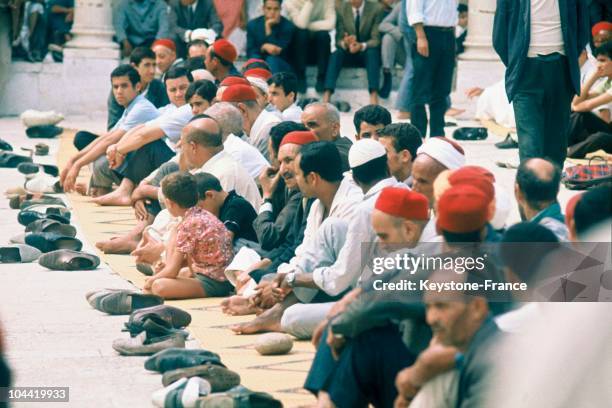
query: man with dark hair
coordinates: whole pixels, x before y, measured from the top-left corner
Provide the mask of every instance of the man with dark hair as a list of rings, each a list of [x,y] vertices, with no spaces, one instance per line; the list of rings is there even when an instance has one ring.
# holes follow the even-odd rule
[[[384,107],[377,105],[366,105],[356,111],[353,118],[353,122],[356,132],[356,140],[359,140],[363,138],[375,138],[378,130],[392,123],[392,121],[390,112]]]
[[[556,164],[548,160],[539,158],[532,158],[524,161],[520,164],[516,174],[515,195],[519,208],[519,212],[522,220],[538,223],[548,228],[563,242],[569,240],[565,219],[557,199],[560,187],[561,171]]]
[[[205,80],[199,80],[190,84],[185,94],[185,100],[190,105],[194,116],[201,114],[211,106],[216,95],[217,88],[211,81]]]
[[[293,73],[287,72],[282,72],[273,75],[267,82],[268,84],[268,101],[280,114],[283,121],[289,121],[300,122],[301,118],[302,110],[296,103],[297,97],[297,78]]]
[[[343,178],[338,149],[331,142],[315,142],[303,145],[296,159],[295,174],[297,185],[304,196],[317,198],[309,212],[303,241],[295,250],[295,255],[290,262],[279,265],[276,271],[278,275],[277,279],[266,284],[278,288],[286,273],[313,269],[321,264],[332,264],[344,241],[348,224],[355,213],[356,205],[363,197],[362,192],[349,177]],[[236,333],[246,334],[264,331],[281,331],[281,317],[288,307],[298,302],[295,293],[289,295],[251,322],[231,327]],[[304,295],[312,300],[311,290],[305,290]]]
[[[178,54],[182,56],[186,55],[186,46],[192,39],[192,32],[199,28],[206,28],[213,29],[219,37],[223,32],[223,24],[218,16],[213,0],[171,0],[168,5],[169,11],[169,19],[173,38],[176,42],[178,46]]]
[[[240,76],[239,72],[235,68],[234,63],[238,57],[238,53],[234,45],[226,39],[218,39],[208,48],[205,59],[205,67],[215,78],[217,82],[217,85],[227,77],[230,76]]]
[[[336,87],[337,79],[345,63],[357,64],[366,68],[368,80],[368,87],[371,104],[378,104],[378,93],[381,63],[380,58],[380,47],[381,41],[379,29],[379,25],[383,18],[382,7],[376,2],[361,0],[351,0],[342,4],[337,12],[336,31],[336,50],[331,56],[325,79],[323,102],[329,102]]]
[[[592,228],[603,224],[607,221],[609,227],[612,210],[612,187],[609,185],[604,185],[589,190],[573,199],[575,200],[573,214],[570,214],[569,204],[567,212],[567,224],[571,240],[575,242],[585,242],[588,232],[592,232]]]
[[[92,140],[89,135],[79,136],[79,131],[75,137],[75,142],[89,138],[90,142],[84,146],[79,143],[76,147],[81,147],[80,151],[68,160],[60,175],[60,182],[66,192],[74,191],[76,187],[75,183],[81,168],[95,161],[104,155],[107,147],[118,140],[134,128],[158,117],[159,113],[153,104],[140,93],[140,76],[135,68],[126,64],[115,68],[111,74],[112,91],[117,102],[125,108],[121,117],[112,129],[107,133]],[[98,173],[94,164],[89,189],[89,195],[96,196],[109,192],[113,182],[119,182],[118,178],[110,172],[103,174]]]
[[[137,47],[132,52],[130,56],[130,65],[137,69],[141,79],[141,94],[152,103],[155,107],[160,108],[170,103],[165,86],[160,80],[155,78],[156,62],[155,54],[149,47]],[[124,108],[118,104],[111,91],[107,105],[108,111],[107,128],[111,129],[123,114]]]
[[[247,32],[247,58],[259,58],[265,60],[270,67],[271,73],[288,72],[292,72],[292,68],[288,62],[289,50],[289,45],[293,37],[295,26],[291,22],[281,15],[281,6],[282,0],[263,0],[263,15],[248,22],[246,30]]]
[[[163,79],[171,106],[166,109],[171,110],[186,105],[185,94],[189,85],[189,84],[193,82],[193,77],[190,71],[182,66],[176,66],[170,68],[165,74]],[[166,110],[162,107],[162,114]]]
[[[161,0],[144,1],[124,0],[118,6],[114,18],[114,24],[116,40],[120,43],[124,57],[129,56],[134,48],[142,46],[147,47],[151,45],[155,39],[164,38],[168,37],[169,32],[169,25],[166,4]]]
[[[187,56],[188,58],[201,57],[205,58],[209,44],[205,40],[201,39],[197,39],[190,42],[189,43],[187,48],[188,52]]]
[[[305,107],[301,117],[302,122],[304,126],[314,133],[320,141],[329,141],[334,143],[338,149],[342,160],[342,170],[349,170],[348,157],[349,150],[352,145],[352,141],[346,137],[342,137],[340,131],[340,114],[337,108],[333,105],[329,103],[318,102],[314,102]]]
[[[257,215],[251,204],[233,190],[228,192],[223,190],[219,181],[216,177],[209,173],[202,172],[195,174],[198,193],[198,206],[210,212],[222,221],[230,233],[234,242],[241,239],[253,242],[257,242],[257,237],[253,228],[253,222]]]
[[[387,161],[390,173],[399,181],[403,182],[409,186],[412,186],[412,164],[417,155],[418,148],[422,145],[422,138],[417,128],[407,123],[389,124],[378,131],[378,140],[385,148],[387,152]]]
[[[498,0],[493,29],[493,46],[506,67],[505,76],[506,92],[515,112],[520,161],[535,157],[548,157],[562,168],[567,152],[567,134],[572,96],[580,93],[580,70],[578,62],[580,52],[584,49],[589,39],[587,2],[572,0],[565,1],[553,0],[528,1]]]

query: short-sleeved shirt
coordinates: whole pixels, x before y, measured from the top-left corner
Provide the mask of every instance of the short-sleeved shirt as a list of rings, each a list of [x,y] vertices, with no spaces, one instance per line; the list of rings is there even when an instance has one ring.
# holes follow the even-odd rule
[[[609,93],[607,94],[612,95],[612,79],[608,78],[598,81],[591,89],[591,93],[598,95],[604,94],[605,93]]]
[[[187,104],[175,109],[171,109],[154,120],[147,122],[147,126],[153,126],[158,127],[163,131],[169,142],[169,145],[172,149],[180,139],[181,131],[193,117],[192,108]]]
[[[237,194],[233,191],[230,191],[223,204],[220,210],[219,218],[224,224],[226,228],[234,234],[234,239],[243,238],[257,243],[257,236],[253,227],[253,223],[257,215],[252,205],[242,197]]]
[[[176,238],[177,248],[180,252],[187,256],[189,266],[194,272],[202,274],[218,281],[227,281],[224,271],[233,257],[232,242],[229,232],[220,220],[208,211],[198,207],[193,207],[187,211],[183,219],[177,228],[177,234]]]
[[[138,95],[128,106],[124,111],[119,120],[112,129],[113,130],[121,129],[127,132],[128,131],[137,126],[158,118],[159,113],[156,107],[142,95]]]

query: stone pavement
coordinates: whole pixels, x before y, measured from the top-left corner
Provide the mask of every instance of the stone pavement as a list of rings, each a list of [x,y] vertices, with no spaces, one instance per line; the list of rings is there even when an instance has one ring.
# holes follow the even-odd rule
[[[142,284],[143,276],[136,271],[129,256],[104,256],[100,270],[84,272],[50,272],[36,264],[0,265],[0,317],[7,342],[8,360],[14,371],[17,386],[70,386],[70,404],[53,404],[53,406],[150,407],[150,394],[161,386],[159,376],[146,372],[142,365],[145,358],[117,356],[111,347],[112,340],[124,334],[119,331],[126,317],[111,317],[92,310],[83,297],[88,290],[106,287],[128,288]],[[305,406],[315,401],[301,387],[313,353],[312,345],[300,341],[289,356],[261,357],[252,348],[254,336],[235,336],[225,327],[231,323],[249,319],[223,316],[218,309],[219,300],[209,299],[172,302],[193,314],[194,320],[190,328],[195,340],[189,347],[201,346],[220,353],[226,365],[240,373],[244,384],[255,389],[272,392],[288,406]],[[83,198],[72,195],[70,199],[79,236],[87,250],[96,252],[92,245],[99,239],[129,229],[132,223],[131,209],[103,208],[87,204]],[[468,163],[481,165],[491,170],[512,198],[514,171],[497,167],[495,161],[517,161],[517,150],[501,151],[491,146],[502,138],[492,134],[487,141],[462,143],[467,153]],[[12,143],[14,147],[33,146],[37,141],[27,139],[18,118],[2,118],[0,122],[0,137]],[[8,209],[8,201],[0,198],[0,224],[3,230],[2,243],[24,230],[16,221],[17,211]],[[61,124],[67,128],[100,131],[104,128],[104,118],[70,118]],[[39,162],[52,163],[57,157],[66,160],[69,141],[50,140],[51,154]],[[23,182],[16,170],[0,169],[0,191]],[[342,114],[343,135],[353,135],[352,115]],[[512,202],[509,222],[518,221],[518,212]],[[564,190],[561,195],[562,206],[572,194]]]

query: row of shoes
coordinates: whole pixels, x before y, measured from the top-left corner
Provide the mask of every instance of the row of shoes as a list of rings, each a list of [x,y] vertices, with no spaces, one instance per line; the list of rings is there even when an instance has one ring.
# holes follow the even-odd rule
[[[185,349],[185,343],[189,335],[185,329],[191,322],[191,315],[185,311],[175,307],[163,304],[164,300],[160,297],[131,290],[119,289],[102,289],[86,293],[86,298],[91,307],[102,312],[113,315],[129,315],[128,321],[124,323],[123,331],[129,333],[129,337],[120,338],[114,341],[112,347],[122,356],[150,356],[144,363],[145,370],[162,374],[162,388],[152,394],[152,402],[154,406],[162,408],[228,407],[282,407],[281,403],[268,394],[252,391],[240,385],[240,375],[225,366],[217,353],[202,349]]]

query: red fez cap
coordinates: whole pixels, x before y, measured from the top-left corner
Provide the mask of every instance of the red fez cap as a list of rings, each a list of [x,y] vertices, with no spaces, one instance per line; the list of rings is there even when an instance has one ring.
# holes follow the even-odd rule
[[[382,190],[377,199],[375,204],[375,208],[380,211],[391,216],[413,220],[419,220],[426,221],[429,217],[429,205],[428,200],[425,196],[421,194],[406,188],[394,187],[387,187]]]
[[[222,102],[237,102],[254,101],[256,100],[256,96],[255,92],[251,86],[242,84],[236,84],[228,87],[223,93],[221,98]]]
[[[312,131],[293,131],[286,134],[283,138],[279,146],[280,147],[286,144],[294,144],[303,145],[314,142],[318,140]]]
[[[220,86],[224,86],[228,87],[233,85],[237,85],[241,84],[250,86],[250,83],[246,78],[237,76],[227,76],[220,84]]]
[[[566,206],[565,217],[565,222],[567,227],[569,228],[570,222],[570,221],[574,219],[575,210],[577,206],[583,195],[583,193],[579,193],[571,197]]]
[[[163,46],[174,51],[176,51],[176,46],[174,41],[170,39],[164,38],[162,39],[158,39],[154,41],[151,47],[152,48],[153,48],[158,45]]]
[[[486,169],[479,166],[464,166],[452,172],[448,177],[448,181],[451,186],[462,185],[469,185],[475,187],[484,193],[490,203],[495,197],[495,189],[493,183],[495,179],[492,173]]]
[[[592,26],[592,35],[593,37],[598,34],[602,31],[612,31],[612,23],[610,22],[605,21],[601,21]]]
[[[246,61],[242,68],[243,71],[250,69],[250,66],[253,65],[253,68],[263,68],[267,70],[269,70],[269,66],[265,60],[256,58],[251,58]]]
[[[453,233],[466,233],[480,230],[487,224],[488,206],[490,202],[484,193],[475,187],[470,185],[458,185],[452,187],[443,193],[439,199],[437,205],[437,227],[441,230]]]
[[[232,63],[236,61],[237,55],[237,51],[234,45],[229,41],[225,39],[219,39],[214,42],[212,46],[215,54],[226,61]]]
[[[271,76],[272,78],[272,73],[269,71],[265,69],[261,68],[250,68],[242,74],[246,77],[257,77],[263,79],[267,81]]]

